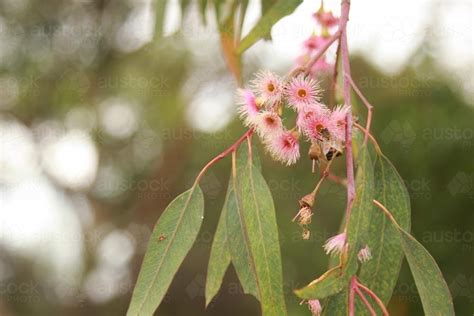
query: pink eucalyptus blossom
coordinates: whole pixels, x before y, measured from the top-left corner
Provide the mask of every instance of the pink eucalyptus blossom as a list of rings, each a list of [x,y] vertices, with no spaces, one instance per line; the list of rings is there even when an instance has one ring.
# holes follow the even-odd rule
[[[307,127],[308,123],[315,117],[320,116],[324,116],[328,117],[330,112],[328,108],[323,104],[317,102],[312,104],[305,107],[299,111],[298,112],[296,124],[303,132]]]
[[[288,83],[285,92],[290,106],[296,110],[302,110],[306,107],[317,102],[320,98],[320,91],[318,83],[313,79],[301,75],[294,78]]]
[[[279,102],[281,98],[283,91],[283,87],[280,78],[275,74],[269,71],[262,71],[257,74],[255,79],[251,82],[254,89],[257,95],[261,97],[266,104],[267,107],[273,107],[275,103]]]
[[[327,240],[324,246],[323,246],[325,250],[326,254],[335,255],[337,255],[341,253],[345,246],[346,242],[346,233],[341,233]]]
[[[298,136],[296,132],[282,130],[279,134],[275,135],[266,141],[267,148],[274,159],[283,163],[289,166],[295,163],[299,159],[300,155],[298,139]]]
[[[317,316],[321,315],[322,309],[322,307],[319,300],[315,299],[316,300],[309,300],[308,303],[309,308],[313,316]]]
[[[307,115],[301,124],[303,133],[312,141],[326,141],[330,140],[331,136],[330,131],[334,129],[333,122],[330,118],[330,112],[321,111],[318,113],[312,111],[313,115]]]
[[[280,135],[283,126],[282,121],[280,117],[276,112],[270,111],[264,111],[257,114],[255,118],[255,123],[254,125],[258,133],[262,138],[267,139],[272,138],[276,135]]]
[[[249,127],[253,127],[256,123],[256,119],[259,113],[259,107],[257,103],[257,99],[251,90],[243,89],[238,89],[237,101],[238,105],[238,112],[245,125]]]

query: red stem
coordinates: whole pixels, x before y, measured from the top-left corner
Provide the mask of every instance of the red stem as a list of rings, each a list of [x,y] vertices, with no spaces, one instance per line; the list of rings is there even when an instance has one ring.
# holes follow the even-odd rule
[[[355,302],[354,295],[356,287],[357,287],[356,282],[356,278],[354,275],[351,279],[349,289],[349,316],[354,316],[355,314]]]
[[[381,309],[384,316],[389,316],[389,314],[385,306],[381,300],[375,293],[365,286],[356,280],[356,286],[361,289],[365,291],[368,295],[374,299],[377,304]]]
[[[356,293],[362,301],[369,311],[371,315],[372,316],[376,316],[376,312],[375,311],[363,294],[357,286],[355,289]]]
[[[343,80],[343,92],[345,105],[349,105],[350,109],[346,117],[346,128],[345,132],[346,140],[345,144],[346,154],[347,191],[346,221],[346,225],[349,221],[353,202],[355,197],[354,171],[352,145],[352,108],[350,90],[351,87],[346,75],[350,76],[350,66],[347,39],[347,22],[349,18],[350,3],[349,0],[342,0],[341,5],[341,19],[340,24],[341,36],[340,40],[341,48],[342,70],[344,75]]]
[[[332,79],[331,84],[331,91],[329,100],[329,104],[332,108],[334,106],[336,98],[337,79],[338,73],[338,67],[340,56],[340,42],[339,40],[336,52],[336,58],[334,66],[334,70]]]
[[[209,168],[219,161],[224,158],[229,154],[236,151],[241,144],[253,134],[254,130],[251,128],[243,135],[233,144],[228,148],[220,154],[215,157],[210,161],[203,167],[198,175],[195,180],[193,187],[195,187],[201,179],[202,177]]]

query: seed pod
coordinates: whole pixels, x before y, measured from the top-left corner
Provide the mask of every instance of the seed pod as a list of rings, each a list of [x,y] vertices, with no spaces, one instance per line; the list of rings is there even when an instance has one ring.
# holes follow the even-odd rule
[[[308,154],[310,159],[318,161],[321,157],[324,157],[323,154],[322,150],[319,144],[315,143],[312,143],[309,150]]]
[[[315,196],[314,192],[311,193],[306,195],[299,200],[299,204],[301,208],[307,207],[312,208],[314,204],[315,200]]]

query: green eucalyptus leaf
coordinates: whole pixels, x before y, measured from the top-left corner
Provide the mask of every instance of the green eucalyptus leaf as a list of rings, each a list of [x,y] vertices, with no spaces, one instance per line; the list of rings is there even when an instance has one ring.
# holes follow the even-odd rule
[[[263,315],[287,315],[283,293],[282,270],[281,258],[274,204],[270,191],[263,177],[255,164],[259,164],[258,160],[249,160],[246,146],[242,146],[238,154],[238,158],[232,178],[234,197],[233,201],[234,205],[228,208],[227,219],[227,231],[229,238],[229,246],[233,263],[243,287],[260,300]]]
[[[236,173],[231,175],[229,182],[228,197],[226,201],[226,227],[228,239],[228,245],[232,263],[235,269],[240,282],[245,293],[253,295],[258,299],[259,295],[256,282],[256,270],[248,240],[248,235],[243,217],[242,205],[237,202],[237,198],[235,192],[235,188],[239,177],[242,171],[246,168],[248,161],[248,148],[247,144],[243,144],[237,152],[236,165]],[[257,152],[256,147],[252,147],[252,163],[260,169],[260,161]]]
[[[227,242],[227,235],[226,222],[227,210],[229,206],[229,199],[233,198],[231,185],[229,186],[224,204],[213,241],[211,249],[207,273],[205,292],[206,306],[211,302],[213,298],[218,292],[220,288],[226,271],[231,261],[231,256]]]
[[[425,315],[429,315],[446,316],[455,315],[451,294],[439,268],[432,256],[428,252],[414,237],[402,229],[400,229],[402,245],[415,281],[422,303]]]
[[[258,299],[259,297],[259,293],[256,281],[257,279],[255,263],[250,245],[246,224],[243,218],[242,204],[237,203],[235,192],[233,187],[229,195],[226,221],[227,233],[229,237],[228,245],[231,256],[231,260],[243,289],[244,293],[252,295]]]
[[[295,9],[303,0],[278,0],[273,6],[266,11],[266,12],[252,29],[242,40],[237,48],[237,54],[241,54],[259,40],[269,35],[271,30],[272,26],[282,18],[287,15],[291,14]]]
[[[362,264],[359,275],[361,282],[375,292],[380,299],[386,304],[389,302],[400,272],[401,265],[403,258],[403,252],[396,228],[389,223],[389,219],[378,208],[372,208],[368,230],[368,237],[366,241],[372,253],[372,260]],[[376,187],[375,199],[379,201],[389,209],[391,210],[392,214],[405,231],[410,231],[410,202],[408,192],[402,179],[393,165],[385,156],[380,155],[375,162],[375,189]]]
[[[205,296],[206,296],[206,306],[210,303],[213,298],[218,292],[223,280],[227,268],[232,261],[232,255],[229,247],[228,236],[238,237],[232,239],[232,249],[234,266],[241,281],[244,292],[258,297],[255,282],[255,275],[251,272],[249,264],[248,251],[245,246],[241,227],[238,220],[237,205],[233,188],[233,181],[231,173],[226,197],[212,245],[208,267]],[[241,149],[237,153],[237,169],[241,170],[245,168],[248,160],[248,148],[247,144],[243,144]],[[257,168],[261,168],[256,146],[252,144],[252,162]],[[227,231],[227,218],[228,208],[232,213],[228,224],[230,231],[230,235]],[[243,256],[241,254],[248,254]]]
[[[265,15],[268,11],[276,2],[278,0],[262,0],[261,3],[261,16],[265,16]],[[262,37],[263,39],[267,40],[271,40],[271,33],[269,32],[268,34]]]
[[[330,316],[345,316],[349,315],[348,312],[348,283],[344,289],[344,290],[333,296],[327,299],[324,305],[323,310],[323,315]]]
[[[129,308],[127,314],[128,316],[137,315],[152,315],[160,304],[166,293],[179,267],[192,246],[199,232],[203,218],[204,208],[204,201],[203,194],[200,188],[196,185],[178,196],[171,202],[160,217],[151,235],[148,246],[134,290]]]
[[[303,299],[322,299],[335,294],[341,291],[347,284],[347,280],[342,277],[342,270],[339,266],[329,270],[320,277],[310,283],[305,287],[301,289],[295,290],[295,294],[299,297]]]
[[[358,250],[367,243],[367,234],[370,221],[370,216],[373,210],[374,184],[374,173],[371,155],[367,146],[363,146],[360,150],[358,161],[359,161],[358,166],[357,176],[355,180],[356,192],[356,196],[353,205],[347,229],[348,255],[348,264],[357,265],[357,260],[350,260],[357,257]]]
[[[244,221],[255,267],[257,287],[263,315],[285,315],[287,314],[283,292],[282,267],[275,210],[271,193],[263,177],[256,167],[252,164],[248,163],[246,168],[243,170],[236,187],[237,202],[242,205]]]
[[[392,222],[398,233],[401,244],[416,284],[422,303],[425,315],[446,316],[455,315],[451,294],[448,287],[436,262],[426,249],[411,235],[401,227],[393,217],[391,217]]]

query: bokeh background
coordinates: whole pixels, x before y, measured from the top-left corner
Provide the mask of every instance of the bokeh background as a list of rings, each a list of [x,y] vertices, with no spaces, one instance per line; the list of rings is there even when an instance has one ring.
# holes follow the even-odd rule
[[[0,315],[124,315],[152,227],[168,203],[191,184],[202,165],[233,142],[245,130],[236,117],[234,99],[235,83],[224,64],[212,9],[206,12],[207,22],[204,26],[195,1],[138,0],[40,0],[1,0],[0,11]],[[474,169],[473,2],[468,0],[353,1],[349,28],[349,41],[354,79],[375,106],[373,130],[381,146],[400,171],[411,194],[413,233],[436,258],[452,291],[457,316],[474,314]],[[282,250],[286,300],[291,315],[309,315],[291,291],[324,272],[328,259],[322,251],[322,243],[337,231],[345,200],[345,188],[326,182],[311,226],[312,238],[303,242],[299,226],[290,221],[297,210],[297,200],[312,188],[318,176],[310,173],[310,161],[303,159],[291,169],[273,162],[261,151],[263,171],[275,198]],[[217,164],[202,180],[206,199],[206,217],[197,242],[183,264],[157,314],[162,315],[259,315],[258,302],[252,297],[243,295],[232,267],[228,270],[221,292],[208,309],[204,309],[204,287],[208,256],[227,185],[229,160]],[[269,69],[283,75],[293,66],[303,40],[314,31],[311,15],[319,6],[319,0],[307,1],[272,29],[273,42],[259,42],[244,55],[243,70],[246,80],[258,69]],[[405,262],[389,308],[393,315],[424,315],[413,280]],[[260,1],[252,0],[245,19],[244,34],[260,16]],[[339,1],[327,0],[325,6],[338,11]],[[343,174],[343,165],[338,161],[335,173]],[[356,104],[361,116],[366,112]]]

